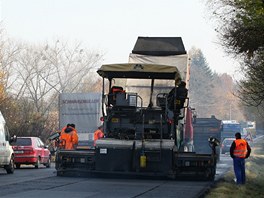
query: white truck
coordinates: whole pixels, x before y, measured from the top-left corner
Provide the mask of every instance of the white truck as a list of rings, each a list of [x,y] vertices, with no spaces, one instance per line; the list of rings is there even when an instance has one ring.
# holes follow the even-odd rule
[[[5,169],[8,174],[10,174],[14,173],[14,152],[11,145],[9,144],[15,140],[15,137],[10,137],[10,135],[8,129],[7,129],[5,120],[1,112],[0,113],[0,167]]]
[[[78,133],[79,139],[79,146],[89,146],[86,144],[93,145],[93,133],[102,123],[100,120],[102,110],[101,109],[101,93],[92,92],[90,93],[61,93],[59,99],[59,124],[60,130],[69,123],[75,124]]]

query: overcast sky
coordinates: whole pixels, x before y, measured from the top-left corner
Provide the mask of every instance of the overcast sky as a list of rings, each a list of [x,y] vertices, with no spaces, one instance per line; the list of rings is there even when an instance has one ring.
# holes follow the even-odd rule
[[[233,75],[236,69],[235,62],[225,55],[219,44],[216,44],[217,40],[217,36],[211,23],[206,17],[208,11],[202,0],[0,0],[1,4],[1,19],[9,37],[24,41],[37,43],[59,38],[68,41],[80,41],[90,49],[105,52],[104,63],[120,63],[127,62],[138,36],[159,36],[182,37],[187,52],[194,46],[201,49],[204,54],[211,69],[219,73],[227,73]]]

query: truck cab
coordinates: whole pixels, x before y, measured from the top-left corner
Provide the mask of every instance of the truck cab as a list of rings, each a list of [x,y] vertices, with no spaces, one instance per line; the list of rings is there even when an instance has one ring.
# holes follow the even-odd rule
[[[14,153],[11,144],[14,140],[15,142],[15,137],[11,137],[7,128],[5,120],[1,112],[0,113],[0,167],[5,169],[8,174],[10,174],[14,173]]]

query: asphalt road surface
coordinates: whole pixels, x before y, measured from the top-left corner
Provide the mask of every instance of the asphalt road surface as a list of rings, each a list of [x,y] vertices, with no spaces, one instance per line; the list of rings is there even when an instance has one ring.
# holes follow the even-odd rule
[[[35,169],[34,166],[21,166],[21,169],[16,169],[14,174],[6,174],[5,169],[0,169],[0,197],[9,198],[45,198],[49,197],[62,198],[87,198],[91,197],[96,198],[133,198],[137,197],[142,198],[150,198],[148,197],[157,198],[169,197],[186,198],[193,198],[202,197],[202,194],[211,187],[212,182],[190,181],[153,180],[123,179],[94,178],[62,177],[57,177],[53,163],[51,168],[46,168],[42,165],[39,169]],[[232,169],[232,161],[228,153],[226,154],[221,154],[219,163],[218,161],[215,180],[217,180],[223,176],[226,172]],[[262,136],[255,139],[254,141],[262,141],[263,136]]]
[[[45,198],[49,197],[64,198],[83,198],[87,197],[100,198],[112,198],[131,198],[138,197],[143,198],[154,197],[160,197],[195,198],[200,196],[206,189],[210,188],[212,182],[200,181],[182,181],[160,180],[120,179],[98,178],[91,178],[57,177],[55,169],[53,164],[51,168],[40,167],[39,169],[36,169],[32,166],[21,166],[21,169],[16,169],[14,174],[6,174],[5,170],[0,169],[0,197],[13,198],[35,198]],[[232,167],[231,158],[227,155],[221,155],[221,159],[217,166],[216,180],[218,179],[227,171]]]

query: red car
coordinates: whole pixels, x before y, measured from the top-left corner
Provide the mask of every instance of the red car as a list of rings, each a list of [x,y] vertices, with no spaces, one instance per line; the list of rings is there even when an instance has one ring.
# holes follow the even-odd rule
[[[29,165],[30,164],[34,165],[36,169],[37,168],[42,164],[49,168],[51,163],[51,156],[50,152],[41,140],[40,138],[36,137],[17,137],[17,141],[13,144],[14,156],[14,160],[16,167],[16,168],[20,168],[20,165],[23,164]]]

